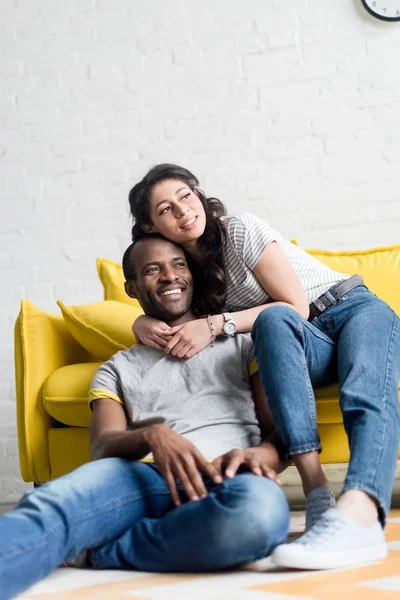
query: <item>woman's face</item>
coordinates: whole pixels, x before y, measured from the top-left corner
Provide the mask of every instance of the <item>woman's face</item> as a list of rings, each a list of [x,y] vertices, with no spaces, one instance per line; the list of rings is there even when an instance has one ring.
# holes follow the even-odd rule
[[[157,232],[174,242],[182,245],[189,251],[195,248],[197,239],[203,234],[206,224],[206,218],[203,206],[196,193],[182,181],[173,179],[167,179],[155,185],[152,190],[149,200],[151,223],[144,229],[148,232]]]

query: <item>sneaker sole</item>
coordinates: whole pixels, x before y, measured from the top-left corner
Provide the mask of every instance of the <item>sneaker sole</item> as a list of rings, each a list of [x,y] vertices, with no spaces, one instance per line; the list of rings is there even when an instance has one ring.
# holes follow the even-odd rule
[[[387,557],[388,553],[386,544],[381,544],[370,546],[355,550],[330,553],[325,554],[320,552],[305,551],[301,552],[293,552],[290,546],[278,548],[273,552],[271,558],[274,565],[280,567],[307,570],[321,570],[343,568],[381,560]]]

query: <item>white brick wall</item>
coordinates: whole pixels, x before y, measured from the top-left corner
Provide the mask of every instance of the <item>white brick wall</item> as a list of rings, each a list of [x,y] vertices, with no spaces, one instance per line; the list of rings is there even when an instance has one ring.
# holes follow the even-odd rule
[[[204,190],[225,200],[231,212],[245,208],[265,218],[289,237],[296,236],[306,247],[361,248],[400,242],[400,25],[374,21],[361,7],[361,2],[345,0],[229,0],[146,0],[0,0],[2,15],[0,23],[0,116],[3,128],[0,143],[1,218],[0,223],[0,269],[2,288],[0,307],[0,502],[13,502],[25,487],[20,481],[16,441],[13,360],[13,324],[23,296],[48,311],[57,311],[56,298],[72,304],[100,300],[102,291],[95,272],[95,258],[101,255],[118,261],[129,240],[127,195],[131,185],[153,164],[164,161],[182,163],[200,176]]]

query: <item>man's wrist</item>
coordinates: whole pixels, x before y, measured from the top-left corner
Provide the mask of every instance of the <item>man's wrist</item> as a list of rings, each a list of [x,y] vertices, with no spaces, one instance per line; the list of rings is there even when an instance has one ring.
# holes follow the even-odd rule
[[[161,435],[165,434],[165,430],[169,430],[169,427],[161,423],[151,425],[144,430],[142,436],[143,434],[143,440],[148,446],[151,451],[152,446],[157,438]]]

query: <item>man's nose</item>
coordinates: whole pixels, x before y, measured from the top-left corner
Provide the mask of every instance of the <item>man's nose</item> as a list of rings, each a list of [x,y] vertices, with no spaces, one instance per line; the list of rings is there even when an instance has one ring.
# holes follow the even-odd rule
[[[172,282],[176,280],[179,276],[173,268],[165,268],[161,271],[160,276],[160,278],[164,281],[170,281]]]

